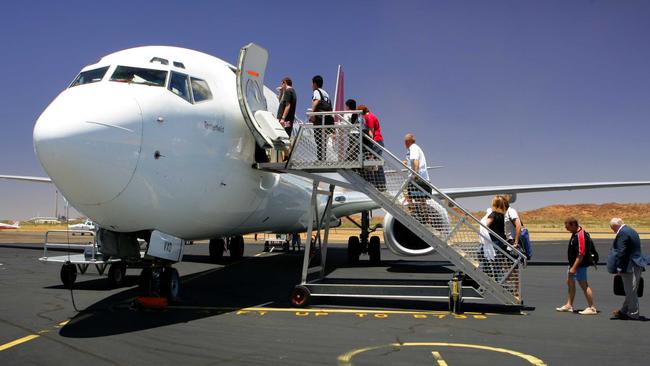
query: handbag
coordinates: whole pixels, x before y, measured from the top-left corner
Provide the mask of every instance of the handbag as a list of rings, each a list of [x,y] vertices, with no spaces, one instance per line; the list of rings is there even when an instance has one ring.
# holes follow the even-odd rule
[[[622,277],[618,274],[614,276],[614,280],[613,285],[614,294],[618,296],[626,296],[625,292]],[[644,281],[643,277],[639,277],[639,283],[637,289],[637,295],[639,298],[643,296],[644,286]]]

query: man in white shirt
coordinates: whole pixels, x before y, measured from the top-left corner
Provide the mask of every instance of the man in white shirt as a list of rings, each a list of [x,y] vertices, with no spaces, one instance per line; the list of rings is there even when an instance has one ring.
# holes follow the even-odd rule
[[[422,150],[415,142],[415,138],[413,134],[409,133],[405,137],[405,145],[408,150],[407,155],[407,161],[404,162],[405,164],[415,171],[426,180],[429,181],[426,158]]]
[[[412,208],[411,213],[419,221],[424,224],[429,225],[433,224],[434,220],[433,214],[429,212],[426,202],[427,196],[422,190],[431,193],[432,189],[427,183],[429,179],[427,168],[426,158],[421,148],[415,142],[415,136],[409,132],[405,137],[405,145],[408,150],[407,155],[407,159],[403,163],[419,174],[426,182],[422,181],[418,176],[412,178],[417,185],[410,182],[407,187],[407,200],[409,204],[409,208]]]
[[[323,78],[319,75],[317,75],[312,78],[312,87],[313,93],[311,110],[315,112],[332,111],[331,101],[330,100],[329,95],[323,88]],[[326,148],[328,133],[323,133],[324,129],[316,128],[314,131],[314,136],[317,147],[317,156],[318,160],[326,160]],[[333,125],[333,116],[311,116],[309,121],[315,125]]]

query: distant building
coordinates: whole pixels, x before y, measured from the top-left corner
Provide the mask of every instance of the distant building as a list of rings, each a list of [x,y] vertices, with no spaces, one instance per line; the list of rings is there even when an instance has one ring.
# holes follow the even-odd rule
[[[61,224],[60,220],[54,217],[35,217],[28,220],[28,221],[33,223],[36,224]]]

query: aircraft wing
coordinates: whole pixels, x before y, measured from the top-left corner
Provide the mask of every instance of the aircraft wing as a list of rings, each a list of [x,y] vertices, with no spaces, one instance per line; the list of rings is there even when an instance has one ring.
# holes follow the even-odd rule
[[[626,182],[609,182],[575,183],[542,184],[524,185],[492,186],[474,187],[452,188],[441,188],[440,190],[449,196],[454,199],[460,198],[484,196],[500,194],[510,194],[539,192],[562,191],[567,191],[583,189],[595,189],[640,186],[650,186],[650,181],[630,181]],[[370,210],[382,208],[362,193],[345,189],[335,193],[335,197],[332,209],[332,214],[336,217],[341,217],[358,213],[364,210]]]
[[[483,196],[501,194],[509,194],[539,192],[560,191],[567,191],[585,189],[595,189],[638,186],[650,186],[650,181],[630,181],[626,182],[605,182],[583,183],[569,183],[547,184],[520,185],[498,186],[473,187],[453,188],[445,188],[440,190],[454,199],[459,198]]]
[[[25,181],[35,182],[42,183],[52,183],[51,179],[47,177],[42,177],[24,176],[2,175],[0,175],[0,179],[14,180]]]

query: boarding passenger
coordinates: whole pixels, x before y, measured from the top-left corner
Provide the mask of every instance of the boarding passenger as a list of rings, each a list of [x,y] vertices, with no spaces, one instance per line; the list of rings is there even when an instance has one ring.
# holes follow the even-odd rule
[[[607,266],[609,272],[620,276],[622,280],[625,293],[625,299],[621,307],[613,313],[614,317],[621,319],[640,319],[639,309],[638,289],[642,271],[648,263],[648,259],[643,256],[641,250],[641,242],[638,233],[632,228],[624,223],[622,219],[618,218],[613,218],[610,222],[610,227],[616,234],[608,260]]]
[[[427,168],[426,158],[421,148],[415,143],[416,139],[412,132],[405,135],[404,141],[407,150],[407,159],[402,162],[420,175],[418,176],[413,176],[407,187],[406,196],[410,211],[422,224],[429,225],[433,224],[434,216],[428,214],[429,211],[426,205],[426,200],[428,196],[425,192],[431,193],[432,190],[428,183],[429,179]]]
[[[498,281],[502,279],[498,277],[505,275],[509,267],[504,253],[508,253],[508,246],[502,242],[506,240],[505,227],[505,216],[506,208],[505,201],[502,196],[496,196],[492,199],[491,206],[491,211],[488,216],[486,222],[489,229],[493,231],[496,235],[490,233],[490,238],[495,246],[499,247],[503,251],[495,251],[495,263],[493,266],[493,276]]]
[[[506,207],[506,211],[504,216],[505,222],[505,227],[506,239],[508,243],[516,247],[520,247],[520,238],[521,234],[522,226],[521,220],[517,212],[514,208],[510,206],[508,197],[504,196],[500,196],[504,202]]]
[[[317,75],[312,78],[312,88],[313,92],[312,101],[312,112],[323,112],[332,111],[332,106],[329,95],[323,88],[323,79],[321,75]],[[317,156],[318,160],[326,160],[326,151],[328,134],[323,132],[324,129],[315,127],[314,132],[315,143],[317,144]],[[312,123],[316,126],[334,125],[333,116],[311,116],[309,120]]]
[[[490,237],[494,244],[507,252],[507,247],[498,239],[506,240],[505,227],[505,216],[506,208],[504,200],[501,196],[495,196],[492,200],[491,206],[491,210],[486,221],[487,227],[497,234],[497,235],[490,233]]]
[[[348,99],[345,103],[346,106],[346,110],[351,111],[357,110],[357,104],[356,100],[352,99]],[[349,114],[349,122],[352,124],[356,124],[359,120],[359,115],[355,113],[353,114]]]
[[[479,229],[479,240],[480,244],[479,257],[480,270],[492,278],[496,277],[494,262],[496,258],[496,252],[489,232],[486,228],[488,227],[488,217],[492,212],[492,208],[487,208],[485,215],[480,219],[481,225]]]
[[[361,150],[359,141],[360,135],[360,130],[352,130],[348,137],[346,156],[346,161],[356,161],[360,159],[359,155]],[[351,113],[346,115],[350,124],[356,125],[360,122],[359,114]],[[347,111],[352,111],[357,110],[357,105],[356,100],[352,99],[348,99],[345,103]]]
[[[292,80],[288,76],[282,79],[279,91],[279,108],[277,113],[277,117],[280,123],[284,128],[288,136],[291,137],[295,115],[297,99],[295,90],[292,86]]]
[[[295,90],[292,86],[292,80],[288,76],[282,79],[279,89],[279,106],[277,116],[279,122],[283,127],[290,139],[292,134],[295,115],[297,98]],[[288,159],[289,146],[286,147],[287,151],[282,151],[282,160]]]
[[[364,130],[373,141],[379,146],[384,147],[384,139],[382,135],[378,118],[364,105],[361,105],[357,108],[362,111],[362,116],[365,122],[365,128]],[[380,191],[386,191],[386,181],[383,166],[379,166],[372,178],[373,182]],[[381,157],[383,149],[372,144],[369,144],[374,152]],[[374,160],[378,160],[376,158],[370,157]]]
[[[572,233],[568,246],[567,254],[569,268],[567,274],[567,279],[568,291],[567,302],[562,306],[555,309],[560,312],[573,312],[573,305],[576,291],[575,280],[579,283],[587,301],[588,307],[578,313],[582,315],[596,315],[597,311],[594,305],[592,289],[589,286],[587,279],[587,272],[588,268],[591,264],[591,251],[594,246],[589,234],[578,224],[578,220],[574,217],[570,217],[565,220],[565,226],[566,230]]]
[[[384,145],[384,139],[382,135],[378,118],[364,105],[361,105],[357,108],[362,111],[362,115],[365,121],[365,127],[370,138],[378,144],[383,147]],[[375,149],[381,156],[382,149]]]

